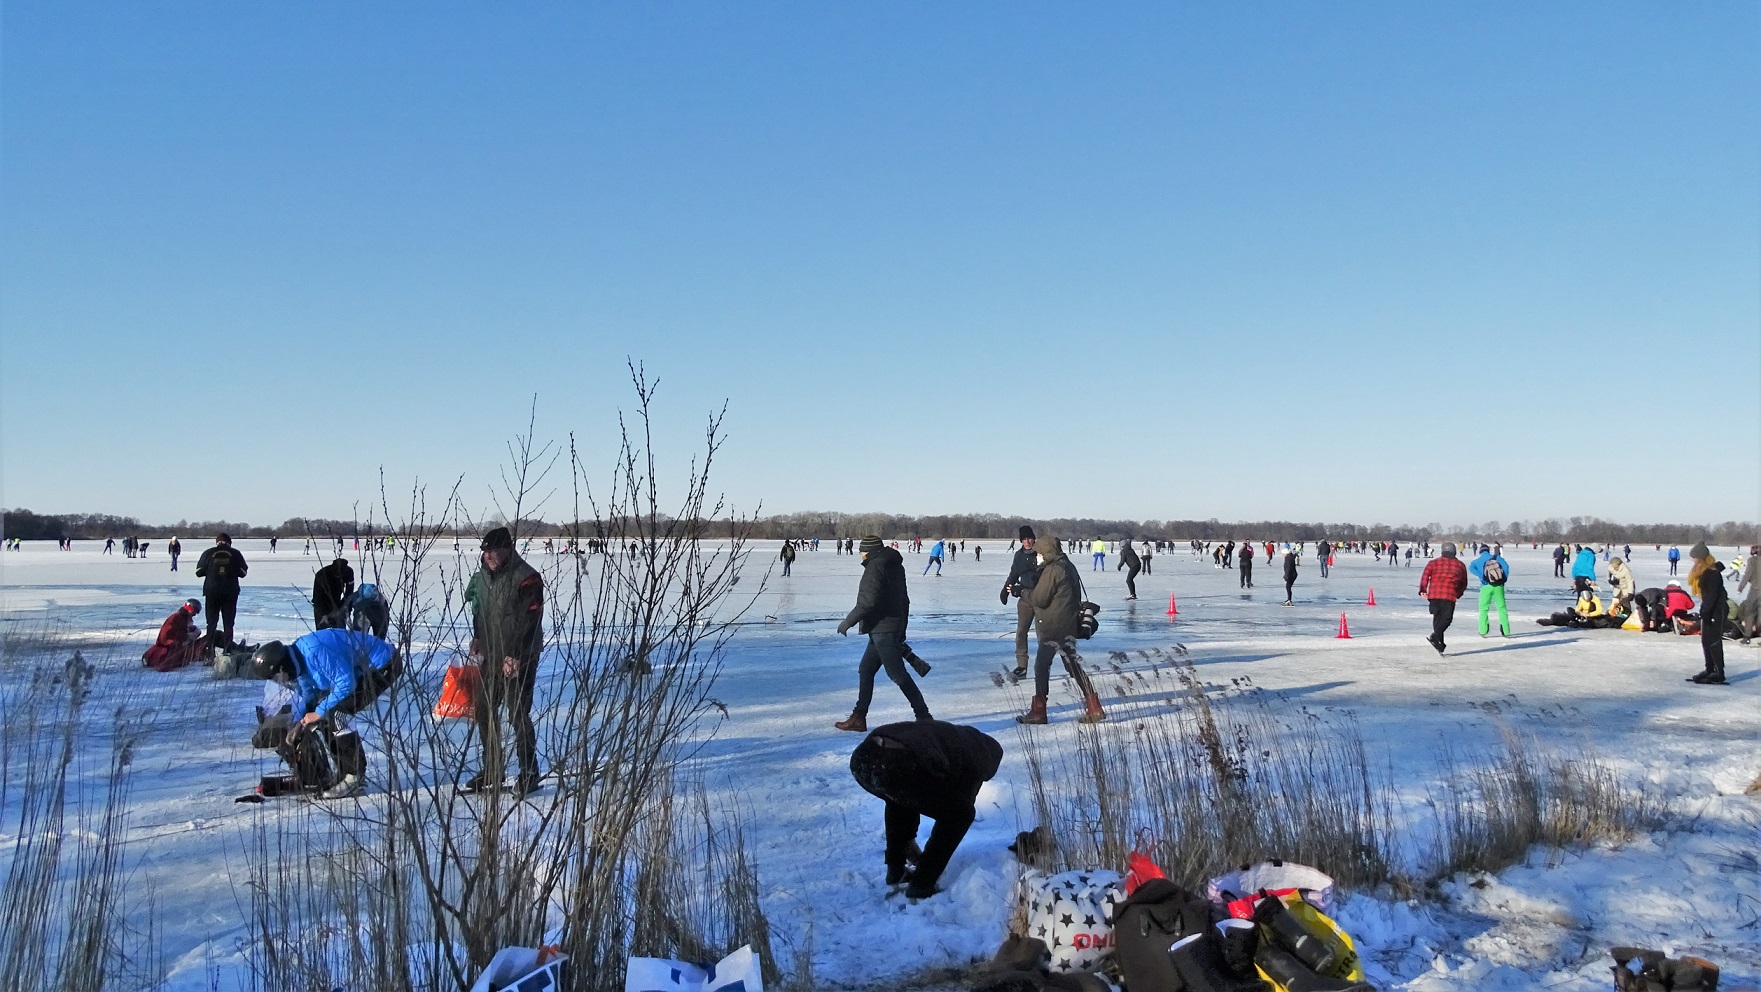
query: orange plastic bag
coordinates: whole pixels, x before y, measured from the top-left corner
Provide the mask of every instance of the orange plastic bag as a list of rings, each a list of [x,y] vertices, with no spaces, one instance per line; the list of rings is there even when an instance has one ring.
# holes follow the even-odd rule
[[[442,719],[471,717],[474,713],[480,689],[481,675],[479,667],[474,664],[448,666],[439,697],[433,709],[433,716]]]

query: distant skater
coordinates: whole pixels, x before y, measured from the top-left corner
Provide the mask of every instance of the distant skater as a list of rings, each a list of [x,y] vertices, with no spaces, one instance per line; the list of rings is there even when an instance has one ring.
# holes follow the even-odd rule
[[[1239,589],[1253,589],[1252,577],[1254,556],[1254,549],[1252,543],[1244,543],[1241,549],[1239,563]]]
[[[1294,548],[1287,548],[1283,562],[1283,576],[1286,592],[1286,599],[1282,605],[1288,607],[1293,606],[1293,587],[1298,575],[1297,556]]]
[[[1120,560],[1115,569],[1127,569],[1126,582],[1128,590],[1127,601],[1138,599],[1134,580],[1141,570],[1141,563],[1130,538],[1122,543],[1120,551]]]
[[[1093,562],[1091,570],[1104,570],[1107,547],[1106,542],[1100,540],[1096,540],[1091,543],[1091,550]]]
[[[939,540],[932,546],[928,560],[922,574],[927,575],[931,566],[935,568],[937,577],[941,576],[941,571],[944,560],[945,542]]]
[[[168,544],[168,551],[170,558],[170,571],[174,572],[178,570],[178,560],[182,551],[182,547],[178,538],[174,535]]]

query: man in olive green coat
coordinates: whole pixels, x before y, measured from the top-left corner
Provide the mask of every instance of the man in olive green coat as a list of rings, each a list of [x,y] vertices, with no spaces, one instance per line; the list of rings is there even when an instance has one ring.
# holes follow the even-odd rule
[[[1041,564],[1039,580],[1022,596],[1033,605],[1038,644],[1035,666],[1035,693],[1028,712],[1016,718],[1023,724],[1045,724],[1051,662],[1054,655],[1061,656],[1066,669],[1084,695],[1085,707],[1080,722],[1096,723],[1105,717],[1097,695],[1081,664],[1075,645],[1079,628],[1082,603],[1082,586],[1079,574],[1062,549],[1062,543],[1048,535],[1036,542]]]
[[[481,666],[481,689],[475,715],[482,747],[482,770],[462,787],[469,793],[501,786],[507,776],[499,725],[500,710],[506,706],[519,764],[518,791],[521,795],[536,790],[540,775],[537,762],[535,730],[531,717],[536,671],[543,643],[543,580],[536,570],[516,553],[509,530],[505,526],[488,531],[481,542],[481,569],[472,576],[464,596],[472,611],[473,631],[471,653]]]

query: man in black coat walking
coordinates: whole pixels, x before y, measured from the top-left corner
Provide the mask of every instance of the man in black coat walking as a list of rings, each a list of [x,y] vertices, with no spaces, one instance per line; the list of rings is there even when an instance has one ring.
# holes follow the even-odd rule
[[[905,696],[918,720],[933,719],[920,692],[905,667],[904,654],[909,604],[902,558],[898,551],[885,547],[878,536],[869,535],[862,538],[859,548],[864,569],[856,605],[838,626],[837,632],[844,636],[852,625],[870,637],[859,666],[859,697],[850,717],[833,725],[840,730],[856,732],[867,731],[866,715],[872,700],[874,675],[883,668]]]
[[[228,533],[217,534],[215,545],[204,551],[198,561],[195,574],[204,579],[203,594],[209,643],[230,650],[234,645],[233,637],[240,581],[249,571],[243,554],[233,547]],[[223,635],[216,636],[217,626],[223,630]]]
[[[913,900],[931,896],[954,851],[975,819],[977,794],[983,783],[996,775],[1004,751],[999,743],[976,728],[923,719],[877,727],[854,751],[849,762],[853,777],[864,790],[885,801],[885,857],[887,885],[908,884],[904,895]],[[936,822],[913,870],[907,870],[923,815]]]

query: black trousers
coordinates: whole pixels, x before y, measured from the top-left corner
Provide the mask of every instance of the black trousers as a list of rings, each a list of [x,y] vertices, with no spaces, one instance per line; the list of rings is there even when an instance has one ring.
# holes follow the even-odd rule
[[[1137,592],[1135,585],[1135,578],[1140,572],[1140,566],[1136,564],[1127,566],[1126,582],[1129,594],[1132,598],[1136,598]]]
[[[481,687],[475,718],[482,747],[482,773],[484,782],[495,783],[506,779],[506,759],[499,720],[500,711],[505,708],[514,737],[515,750],[521,774],[531,776],[539,775],[536,751],[535,729],[531,716],[535,682],[535,662],[524,662],[512,677],[503,674],[500,661],[485,658],[481,667]]]
[[[859,664],[859,696],[853,713],[866,716],[872,701],[875,675],[884,668],[889,678],[897,685],[908,701],[916,717],[926,719],[930,717],[930,712],[921,694],[906,668],[903,658],[904,629],[887,631],[875,630],[869,634],[869,643]]]
[[[206,596],[205,607],[207,633],[211,644],[231,648],[234,644],[233,638],[237,605],[237,593],[228,596],[220,594]],[[224,630],[223,639],[216,636],[217,625]]]
[[[1253,567],[1251,563],[1251,559],[1242,559],[1240,570],[1240,580],[1239,584],[1241,588],[1252,588],[1252,575]]]
[[[1152,569],[1152,558],[1148,555],[1141,556],[1141,561],[1143,574],[1148,575],[1153,574]]]
[[[1288,579],[1285,581],[1286,593],[1286,601],[1289,602],[1293,601],[1292,592],[1295,579]]]
[[[1701,639],[1706,671],[1722,678],[1724,674],[1723,627],[1723,619],[1708,619],[1706,611],[1702,610]]]
[[[969,805],[961,809],[946,809],[925,813],[889,800],[885,808],[886,845],[885,860],[889,868],[903,866],[920,828],[922,815],[931,815],[934,825],[911,878],[916,884],[933,886],[943,873],[950,859],[975,819],[975,808]]]
[[[1428,601],[1433,620],[1433,633],[1430,640],[1439,645],[1444,645],[1444,633],[1452,623],[1456,607],[1456,601],[1449,599],[1433,599]]]

